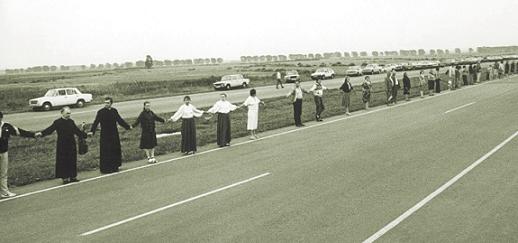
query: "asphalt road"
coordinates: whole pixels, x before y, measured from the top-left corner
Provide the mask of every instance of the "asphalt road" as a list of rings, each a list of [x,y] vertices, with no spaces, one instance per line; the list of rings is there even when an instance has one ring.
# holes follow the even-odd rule
[[[4,242],[325,242],[361,242],[429,194],[517,131],[518,78],[468,87],[452,92],[390,107],[378,107],[368,112],[358,111],[351,117],[328,118],[324,123],[309,122],[304,129],[291,128],[278,131],[253,142],[235,143],[231,147],[209,151],[144,168],[7,201],[0,201],[0,234]],[[513,141],[455,184],[405,221],[380,238],[380,242],[454,242],[517,242],[518,234],[515,229],[518,210],[515,202],[518,183],[514,172],[518,171],[518,164],[509,160],[518,156],[515,147],[518,141]],[[81,235],[111,225],[103,230]],[[164,209],[142,216],[157,209]]]
[[[52,121],[60,117],[59,110],[44,112],[27,112],[10,114],[5,116],[4,121],[7,121],[19,127],[29,130],[40,130],[45,128],[52,123]],[[236,103],[242,103],[249,96],[249,89],[236,89],[228,91],[217,91],[205,93],[191,94],[193,104],[198,107],[205,107],[213,105],[219,98],[219,94],[223,92],[227,93],[231,102]],[[183,95],[181,96],[175,96],[150,99],[145,99],[151,102],[153,111],[157,113],[174,112],[183,104]],[[142,109],[144,100],[132,100],[134,101],[116,102],[115,100],[114,106],[119,112],[123,118],[137,117]],[[84,122],[89,123],[93,122],[96,112],[104,105],[87,105],[86,107],[72,110],[72,117],[77,124]],[[286,84],[284,89],[276,89],[274,85],[257,87],[257,93],[259,98],[268,98],[286,95],[294,84]],[[343,78],[335,78],[337,79],[325,80],[322,83],[329,88],[339,88],[343,82]],[[371,82],[382,82],[387,74],[380,74],[378,75],[371,75]],[[363,77],[352,77],[351,81],[354,85],[359,84],[363,81]],[[314,81],[302,82],[302,86],[309,89],[313,85]],[[408,74],[413,77],[418,75],[418,71],[413,71]],[[402,78],[402,73],[398,73],[398,77]]]

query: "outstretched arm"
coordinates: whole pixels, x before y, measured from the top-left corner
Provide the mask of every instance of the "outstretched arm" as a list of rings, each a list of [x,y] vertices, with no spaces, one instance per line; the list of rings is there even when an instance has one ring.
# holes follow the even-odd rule
[[[123,127],[127,130],[130,130],[131,129],[130,124],[129,126],[123,118],[119,115],[118,111],[115,110],[117,123]]]

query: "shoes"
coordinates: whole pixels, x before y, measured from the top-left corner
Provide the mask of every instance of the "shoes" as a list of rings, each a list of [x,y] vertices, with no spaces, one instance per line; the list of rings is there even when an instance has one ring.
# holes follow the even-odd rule
[[[149,158],[148,159],[148,163],[153,164],[157,162],[157,160],[153,157]]]
[[[5,192],[0,193],[0,198],[7,198],[14,197],[18,194],[14,193],[13,193],[9,191],[5,191]]]
[[[72,183],[74,182],[78,182],[81,181],[76,178],[72,178],[68,181]]]
[[[350,116],[352,114],[348,112],[344,113],[348,116]]]
[[[69,178],[65,178],[62,180],[64,185],[69,184],[71,182]]]
[[[251,140],[255,140],[257,138],[254,136],[250,136],[249,139]]]
[[[304,127],[306,125],[302,124],[298,124],[298,125],[295,126],[297,127]]]

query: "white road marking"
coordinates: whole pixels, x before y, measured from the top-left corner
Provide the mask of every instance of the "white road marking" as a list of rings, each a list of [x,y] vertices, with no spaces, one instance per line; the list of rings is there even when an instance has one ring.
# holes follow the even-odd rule
[[[114,223],[92,230],[81,234],[81,236],[86,236],[100,232],[120,225],[142,218],[174,207],[196,200],[216,193],[238,186],[255,180],[267,176],[271,174],[269,172],[244,180],[234,183],[230,185],[213,190],[193,197],[159,208],[155,209],[151,211],[134,216]]]
[[[473,169],[488,158],[499,150],[514,138],[518,135],[518,131],[516,132],[483,156],[466,168],[454,177],[437,189],[401,215],[379,230],[364,241],[362,243],[369,243],[373,242],[382,236],[400,223],[422,207],[441,193],[448,188]]]
[[[461,109],[474,104],[477,102],[472,102],[455,108],[449,110],[443,113],[445,114]]]
[[[478,85],[468,86],[454,92],[445,92],[434,95],[436,96],[431,96],[425,99],[415,99],[408,102],[372,110],[365,112],[363,112],[346,117],[339,118],[334,120],[327,121],[300,128],[295,128],[295,129],[267,136],[254,140],[250,140],[232,145],[231,147],[234,147],[250,143],[272,138],[311,128],[318,127],[324,125],[358,117],[402,106],[432,99],[446,95],[466,90],[497,81],[507,80],[505,79],[499,79],[486,82]],[[217,151],[224,149],[229,147],[221,147],[219,148],[211,149],[188,156],[177,157],[154,164],[148,164],[120,171],[116,173],[105,174],[95,177],[80,180],[79,182],[56,186],[22,194],[18,194],[17,196],[0,200],[0,203],[25,197],[62,188],[64,187],[73,186],[107,177],[121,174],[146,168],[153,166],[157,166],[176,161]]]

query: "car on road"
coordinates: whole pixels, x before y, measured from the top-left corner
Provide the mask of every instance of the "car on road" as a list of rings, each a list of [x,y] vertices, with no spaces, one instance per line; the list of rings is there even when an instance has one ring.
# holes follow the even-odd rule
[[[388,73],[386,72],[391,72],[392,70],[401,71],[403,70],[403,66],[399,64],[388,64],[384,66],[383,71],[383,72]]]
[[[70,106],[72,105],[79,108],[83,107],[87,103],[92,102],[92,94],[82,93],[76,88],[59,88],[48,90],[43,97],[36,98],[29,100],[29,105],[33,110],[37,110],[41,109],[46,111],[50,110],[54,107]]]
[[[292,71],[287,71],[285,76],[284,78],[286,83],[293,83],[297,81],[300,81],[300,76],[296,70],[290,70]]]
[[[359,66],[351,66],[353,67],[349,67],[346,71],[347,72],[345,72],[347,76],[360,76],[364,75],[362,73],[362,68]]]
[[[380,74],[382,72],[382,68],[377,64],[367,64],[362,70],[362,74],[366,75],[367,74],[371,74],[369,75],[376,74]]]
[[[311,74],[311,78],[314,80],[319,79],[331,79],[335,77],[335,73],[333,69],[329,68],[320,68],[315,71],[315,72]]]
[[[244,78],[242,74],[234,74],[230,75],[226,75],[222,77],[220,81],[214,82],[213,85],[214,89],[218,90],[219,89],[226,89],[228,90],[232,88],[241,87],[245,88],[249,86],[250,82],[250,80],[246,78]]]

